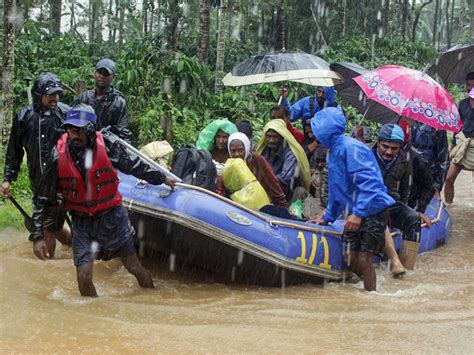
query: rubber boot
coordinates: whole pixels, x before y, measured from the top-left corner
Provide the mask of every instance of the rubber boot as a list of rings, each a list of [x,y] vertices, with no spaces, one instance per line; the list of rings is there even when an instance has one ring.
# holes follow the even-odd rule
[[[390,271],[393,277],[399,277],[405,274],[407,270],[405,269],[400,260],[395,248],[394,244],[393,239],[388,229],[386,229],[385,234],[385,243],[384,254],[389,258],[390,264]]]
[[[419,249],[420,244],[416,242],[410,241],[403,241],[403,243],[400,254],[400,259],[404,267],[409,270],[413,270],[415,265]]]

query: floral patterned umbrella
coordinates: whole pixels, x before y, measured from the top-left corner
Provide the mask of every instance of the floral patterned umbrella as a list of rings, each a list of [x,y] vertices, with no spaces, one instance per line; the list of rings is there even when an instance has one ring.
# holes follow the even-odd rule
[[[383,123],[395,123],[402,117],[423,123],[440,130],[449,130],[457,133],[461,130],[462,124],[457,107],[449,92],[427,74],[423,72],[395,65],[387,65],[368,72],[352,79],[359,85],[363,92],[360,96],[360,104],[356,106],[367,118],[376,120]]]

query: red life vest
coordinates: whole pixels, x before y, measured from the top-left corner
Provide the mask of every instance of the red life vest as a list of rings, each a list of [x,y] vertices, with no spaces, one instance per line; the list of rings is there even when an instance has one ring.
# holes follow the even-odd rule
[[[119,182],[116,170],[112,165],[107,155],[102,135],[96,131],[96,138],[91,167],[86,174],[86,181],[84,181],[70,154],[67,141],[68,141],[67,133],[64,133],[57,142],[57,148],[59,155],[59,171],[57,185],[57,191],[64,196],[64,204],[65,208],[91,216],[98,214],[121,204],[122,198],[118,190],[118,186]]]

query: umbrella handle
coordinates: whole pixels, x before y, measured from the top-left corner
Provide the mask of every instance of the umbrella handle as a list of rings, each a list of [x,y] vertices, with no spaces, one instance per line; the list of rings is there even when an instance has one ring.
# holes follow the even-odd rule
[[[364,113],[363,117],[361,119],[358,124],[359,126],[360,124],[361,126],[362,120],[363,122],[366,117],[368,112],[371,107],[373,102],[371,101],[370,101],[368,106]]]

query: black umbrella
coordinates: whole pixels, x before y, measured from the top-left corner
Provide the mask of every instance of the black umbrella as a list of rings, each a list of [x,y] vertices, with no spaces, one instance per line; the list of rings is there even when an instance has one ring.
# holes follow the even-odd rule
[[[439,76],[445,84],[454,83],[461,84],[465,83],[465,77],[470,72],[474,72],[474,45],[457,45],[442,53],[435,64],[429,69],[429,73],[434,74],[438,74]]]
[[[232,72],[227,74],[223,80],[224,85],[229,86],[241,86],[255,84],[268,83],[282,81],[293,81],[318,86],[333,86],[338,83],[342,82],[342,78],[336,73],[330,70],[329,64],[319,57],[302,52],[296,52],[285,50],[260,55],[252,56],[239,64],[233,68]]]

